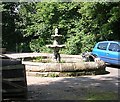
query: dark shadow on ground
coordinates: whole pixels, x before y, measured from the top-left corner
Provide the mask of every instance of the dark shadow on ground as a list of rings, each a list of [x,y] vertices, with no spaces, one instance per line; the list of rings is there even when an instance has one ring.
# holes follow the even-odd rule
[[[107,64],[106,66],[109,67],[113,68],[120,69],[120,66],[116,65]]]
[[[40,83],[41,81],[38,82],[38,84],[33,84],[28,86],[28,100],[118,100],[118,78],[116,77],[112,77],[106,76],[108,77],[97,78],[89,77],[85,76],[87,77],[75,77],[63,78],[59,80],[56,80],[58,78],[54,78],[56,81],[52,81],[48,83]],[[41,80],[41,77],[38,79]]]

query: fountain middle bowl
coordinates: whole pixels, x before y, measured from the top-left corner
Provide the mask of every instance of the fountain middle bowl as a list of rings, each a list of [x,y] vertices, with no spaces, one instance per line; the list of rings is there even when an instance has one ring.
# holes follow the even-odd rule
[[[65,47],[65,45],[45,45],[49,48],[61,48]]]

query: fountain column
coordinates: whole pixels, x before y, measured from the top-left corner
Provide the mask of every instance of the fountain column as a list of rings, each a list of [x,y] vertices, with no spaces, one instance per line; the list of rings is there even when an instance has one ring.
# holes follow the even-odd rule
[[[60,62],[61,60],[60,53],[59,52],[60,48],[66,47],[64,46],[66,45],[61,45],[60,46],[59,41],[62,36],[63,35],[59,35],[58,32],[58,28],[56,28],[55,31],[55,35],[50,35],[53,37],[54,41],[53,40],[53,45],[47,45],[48,48],[52,48],[53,50],[53,58],[55,62]]]

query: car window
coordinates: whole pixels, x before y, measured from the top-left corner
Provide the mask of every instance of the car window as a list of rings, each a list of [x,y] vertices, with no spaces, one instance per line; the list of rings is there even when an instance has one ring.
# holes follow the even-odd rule
[[[108,49],[109,51],[120,52],[120,46],[119,45],[115,43],[111,43]]]
[[[108,43],[99,43],[97,47],[97,48],[102,50],[106,50],[107,48]]]

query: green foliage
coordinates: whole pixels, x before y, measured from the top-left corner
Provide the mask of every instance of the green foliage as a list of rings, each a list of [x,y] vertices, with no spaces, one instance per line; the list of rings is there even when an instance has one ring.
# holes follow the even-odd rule
[[[62,53],[73,54],[79,54],[82,52],[91,51],[96,42],[103,40],[120,40],[119,31],[120,33],[120,2],[32,2],[28,3],[26,2],[23,2],[19,3],[6,3],[2,5],[3,9],[3,26],[2,24],[3,32],[3,46],[5,47],[10,49],[8,50],[15,50],[17,44],[18,50],[24,52],[24,51],[43,52],[49,52],[53,51],[45,46],[52,43],[52,40],[51,35],[54,34],[54,31],[56,27],[59,29],[59,34],[63,35],[63,36],[60,42],[62,44],[66,44],[66,48],[61,51]],[[19,13],[15,13],[13,8],[17,7],[20,4]],[[11,35],[13,39],[9,39],[11,38]]]
[[[41,48],[42,46],[40,45],[44,45],[44,42],[42,38],[37,39],[33,40],[30,42],[30,47],[33,52],[41,52]]]
[[[81,52],[92,51],[93,46],[94,48],[95,42],[95,35],[91,34],[83,36],[81,41],[82,45]]]
[[[51,53],[52,51],[50,48],[46,47],[44,39],[40,38],[36,39],[31,40],[30,45],[30,47],[31,51],[36,52],[44,52]]]
[[[105,100],[117,100],[118,98],[118,94],[114,92],[99,92],[99,93],[92,91],[94,92],[90,91],[89,92],[89,93],[87,97],[85,98],[88,100],[92,100],[90,101],[95,100],[93,101],[97,100],[95,101],[102,100],[100,101]]]
[[[58,77],[60,76],[56,73],[52,72],[53,73],[48,73],[47,77],[54,77],[52,78],[57,77]]]
[[[60,63],[66,63],[66,61],[65,60],[61,60]]]
[[[34,62],[37,62],[48,63],[52,62],[50,58],[49,60],[47,57],[47,59],[43,57],[35,57],[31,60]]]
[[[69,38],[68,39],[66,45],[65,53],[70,54],[80,54],[82,45],[81,44],[81,40],[79,36],[73,36]]]
[[[17,42],[18,44],[21,38],[20,33],[19,35],[19,31],[18,33],[16,29],[16,23],[14,22],[19,20],[19,16],[15,11],[15,7],[17,7],[18,3],[12,3],[8,2],[10,3],[3,3],[1,10],[2,14],[2,47],[4,47],[8,49],[6,50],[15,51],[16,45]]]

